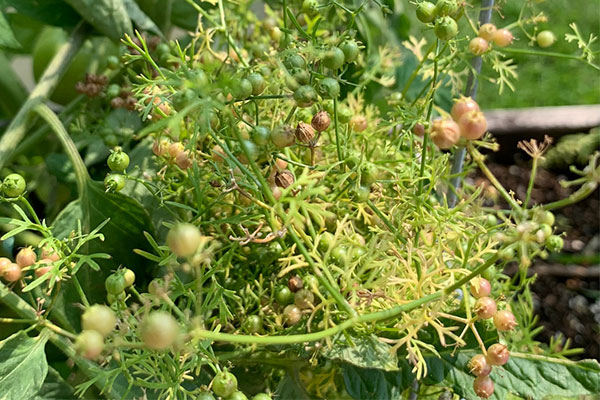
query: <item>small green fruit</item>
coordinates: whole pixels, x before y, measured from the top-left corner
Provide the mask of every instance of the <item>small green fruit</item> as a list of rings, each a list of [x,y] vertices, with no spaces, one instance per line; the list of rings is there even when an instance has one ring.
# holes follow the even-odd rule
[[[26,187],[26,183],[24,178],[20,174],[12,173],[5,177],[2,183],[2,190],[6,196],[12,198],[17,197],[21,195],[25,192]]]

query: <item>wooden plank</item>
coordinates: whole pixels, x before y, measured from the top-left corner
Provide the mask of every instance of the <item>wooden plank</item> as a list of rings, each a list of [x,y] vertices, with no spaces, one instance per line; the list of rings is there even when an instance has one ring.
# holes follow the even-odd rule
[[[584,132],[600,125],[600,104],[598,105],[586,105],[551,107],[545,107],[518,109],[498,109],[485,111],[489,131],[496,135],[501,135],[524,134],[530,137],[534,137],[545,134],[552,135],[559,134],[559,135],[576,132]]]

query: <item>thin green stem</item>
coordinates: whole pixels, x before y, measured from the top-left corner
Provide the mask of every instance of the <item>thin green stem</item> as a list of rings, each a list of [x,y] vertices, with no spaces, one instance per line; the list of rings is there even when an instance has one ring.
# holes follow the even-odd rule
[[[37,214],[29,202],[25,197],[21,197],[20,199],[25,206],[30,215],[31,215],[36,223],[41,229],[42,231],[43,227],[43,226],[37,215]]]
[[[72,340],[74,340],[78,337],[76,335],[63,329],[60,327],[47,320],[43,321],[43,326],[63,336],[67,337]]]
[[[338,113],[337,108],[337,99],[335,98],[333,99],[334,113],[334,127],[335,131],[336,145],[338,160],[340,163],[343,159],[343,157],[342,153],[340,140],[339,135]],[[344,168],[342,164],[342,169]]]
[[[434,69],[434,73],[432,79],[430,92],[430,96],[426,120],[430,121],[432,115],[434,100],[434,96],[437,79],[438,71],[438,58],[439,56],[438,51],[439,41],[440,40],[436,39],[435,48]],[[421,194],[423,190],[424,181],[423,179],[427,155],[427,148],[429,145],[430,136],[428,132],[425,132],[423,139],[421,157],[421,161],[419,173],[419,182],[418,193]]]
[[[488,168],[484,161],[484,157],[470,142],[467,148],[473,159],[477,164],[481,170],[488,179],[498,191],[511,207],[514,210],[519,212],[523,210],[520,205],[516,201],[506,190],[500,183],[492,172]]]
[[[406,239],[400,235],[397,229],[393,225],[389,219],[383,214],[371,200],[368,200],[367,203],[368,205],[372,210],[384,223],[395,237],[403,243],[406,244]]]
[[[241,343],[265,345],[290,344],[317,341],[334,335],[359,324],[387,320],[398,316],[421,306],[441,299],[482,273],[497,261],[498,256],[494,255],[470,273],[447,288],[412,301],[386,310],[361,315],[345,321],[333,327],[317,332],[305,334],[282,336],[259,336],[231,334],[201,330],[194,331],[193,335],[201,338],[234,343]]]
[[[81,299],[82,303],[86,308],[90,307],[90,303],[89,303],[81,285],[76,275],[72,275],[72,281]]]
[[[33,324],[37,322],[37,320],[35,319],[29,319],[23,318],[19,319],[13,318],[0,317],[0,323],[22,323]]]
[[[16,154],[24,153],[35,146],[39,146],[39,141],[44,138],[50,129],[50,128],[47,124],[43,124],[34,131],[26,136],[19,144],[16,149],[7,156],[6,163],[10,162]],[[65,107],[58,115],[61,120],[65,122],[65,126],[69,123],[73,117],[72,113],[85,97],[84,95],[79,95]]]
[[[217,23],[208,13],[192,0],[184,0],[189,4],[210,23],[214,26],[221,28],[226,37],[227,41],[234,51],[238,56],[240,61],[244,66],[244,67],[248,67],[248,65],[241,55],[241,53],[233,40],[233,38],[226,29],[226,26],[223,21],[221,24]],[[222,3],[223,2],[219,1],[221,7],[222,9]]]
[[[404,99],[412,83],[417,76],[421,69],[424,64],[428,58],[429,54],[434,50],[437,44],[438,43],[433,43],[422,57],[421,61],[419,63],[413,71],[402,90],[402,98]]]
[[[600,66],[599,66],[588,61],[584,58],[578,55],[564,54],[562,53],[533,50],[513,48],[502,48],[496,50],[508,54],[519,54],[535,56],[541,56],[558,58],[571,59],[580,61],[595,69],[596,70],[600,71]]]
[[[539,157],[534,157],[532,161],[532,168],[528,185],[526,196],[526,198],[523,204],[523,208],[527,208],[530,200],[532,191],[537,173],[537,169],[538,165]]]
[[[58,117],[47,105],[41,103],[34,106],[34,111],[42,117],[56,134],[74,166],[78,190],[80,196],[84,193],[87,180],[91,179],[84,163],[74,143]]]
[[[598,183],[596,182],[588,182],[583,185],[575,192],[566,198],[550,203],[543,205],[542,208],[549,211],[552,210],[562,208],[580,201],[589,196],[597,189]]]

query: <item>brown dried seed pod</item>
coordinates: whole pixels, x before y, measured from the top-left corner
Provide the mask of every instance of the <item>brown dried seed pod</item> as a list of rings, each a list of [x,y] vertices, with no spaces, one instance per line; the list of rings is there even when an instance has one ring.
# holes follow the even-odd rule
[[[289,278],[288,283],[288,287],[292,292],[296,292],[303,288],[303,283],[302,279],[299,276],[295,275]]]
[[[87,91],[87,86],[84,82],[80,81],[76,83],[75,88],[78,93],[86,93]]]
[[[168,148],[168,152],[171,157],[176,158],[180,153],[184,152],[184,145],[180,142],[174,142],[170,144]]]
[[[136,107],[137,101],[135,97],[128,97],[125,101],[125,108],[130,111],[134,111]]]
[[[295,180],[294,176],[291,171],[287,170],[276,172],[274,180],[276,185],[283,188],[286,188],[293,184]]]
[[[331,122],[331,120],[329,114],[325,111],[319,111],[312,119],[311,124],[314,129],[319,132],[322,132],[326,130],[329,126]]]
[[[110,102],[111,107],[115,109],[121,108],[125,107],[125,100],[119,97],[115,97],[117,98],[113,98]]]
[[[299,122],[295,131],[295,135],[298,141],[302,143],[307,144],[311,143],[315,136],[315,131],[313,127],[308,124],[303,122]]]
[[[419,123],[418,123],[414,125],[413,130],[412,130],[415,135],[419,137],[423,137],[425,134],[425,128],[423,124]]]
[[[168,150],[169,144],[168,140],[164,139],[157,140],[153,143],[152,152],[157,156],[162,156],[166,154]]]
[[[94,83],[88,83],[86,86],[87,92],[86,90],[86,95],[89,97],[94,97],[98,96],[101,92],[103,87],[99,85]]]
[[[192,166],[192,161],[189,157],[187,152],[183,151],[176,155],[175,162],[178,167],[184,170]]]

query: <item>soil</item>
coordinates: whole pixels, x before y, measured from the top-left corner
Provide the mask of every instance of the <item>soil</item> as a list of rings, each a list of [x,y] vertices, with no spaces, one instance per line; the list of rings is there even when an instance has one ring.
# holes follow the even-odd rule
[[[583,352],[574,358],[600,358],[600,276],[598,262],[600,255],[600,191],[596,190],[591,196],[576,204],[555,211],[557,232],[564,233],[565,246],[561,255],[552,257],[548,260],[536,260],[530,270],[537,272],[538,278],[532,286],[534,310],[539,319],[539,324],[545,328],[535,339],[548,344],[552,338],[561,340],[570,339],[570,347],[582,348]],[[572,193],[576,188],[565,188],[560,185],[560,181],[575,178],[559,172],[540,169],[532,193],[532,203],[547,203],[562,199]],[[529,164],[520,164],[506,165],[491,163],[489,167],[504,187],[515,192],[519,198],[524,199],[530,174]],[[477,182],[489,183],[478,171],[472,178]],[[497,204],[506,207],[499,198]]]

